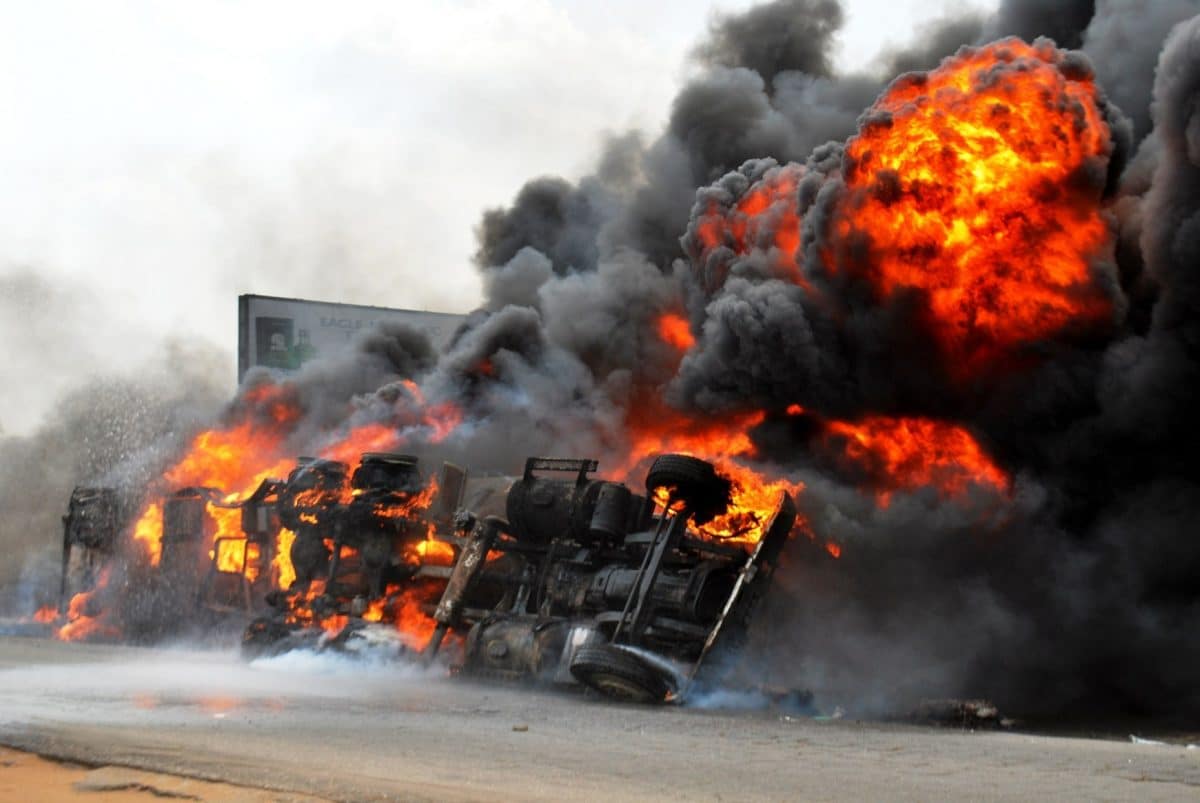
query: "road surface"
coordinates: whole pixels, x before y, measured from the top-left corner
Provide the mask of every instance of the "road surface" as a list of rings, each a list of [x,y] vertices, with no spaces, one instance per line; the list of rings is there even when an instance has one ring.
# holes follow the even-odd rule
[[[325,655],[293,655],[246,664],[229,652],[77,645],[32,638],[0,637],[0,745],[97,766],[112,765],[338,800],[862,800],[1200,799],[1200,750],[1109,741],[808,718],[763,711],[745,712],[621,706],[573,695],[465,683],[380,663],[365,664]]]

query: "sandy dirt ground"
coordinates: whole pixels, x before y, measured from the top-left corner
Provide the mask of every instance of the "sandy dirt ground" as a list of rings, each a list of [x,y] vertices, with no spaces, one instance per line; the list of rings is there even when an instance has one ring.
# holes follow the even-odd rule
[[[303,794],[331,800],[1028,800],[1033,799],[1200,800],[1200,749],[1103,740],[807,718],[774,711],[733,711],[619,706],[577,695],[471,684],[381,663],[365,663],[332,656],[294,655],[246,663],[228,652],[88,646],[12,637],[0,639],[0,745],[82,765],[70,772],[126,772],[131,769],[173,777],[180,783],[201,780],[231,785],[228,794],[267,793],[265,798],[192,797],[199,799],[289,800]],[[0,783],[10,783],[24,758],[0,771]],[[23,794],[24,799],[57,799],[50,795]]]
[[[122,767],[106,766],[95,768],[68,762],[49,761],[33,754],[0,747],[0,800],[8,801],[27,800],[42,803],[152,803],[156,800],[169,799],[203,801],[210,803],[321,803],[322,799],[309,796],[273,792]]]

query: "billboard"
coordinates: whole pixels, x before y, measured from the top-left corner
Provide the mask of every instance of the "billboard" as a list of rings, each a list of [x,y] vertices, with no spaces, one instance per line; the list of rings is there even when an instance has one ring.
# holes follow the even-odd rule
[[[360,333],[383,322],[401,322],[414,327],[427,335],[436,349],[446,345],[466,315],[245,294],[238,297],[239,336],[238,341],[238,383],[251,367],[262,366],[285,372],[295,371],[306,362],[318,356],[328,357],[348,348]]]

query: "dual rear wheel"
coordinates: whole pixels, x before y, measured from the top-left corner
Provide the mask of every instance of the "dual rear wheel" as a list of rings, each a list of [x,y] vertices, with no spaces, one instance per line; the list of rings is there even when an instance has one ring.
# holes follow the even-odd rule
[[[654,704],[664,702],[671,688],[662,674],[632,653],[611,644],[603,644],[580,648],[570,663],[570,671],[582,684],[616,700],[642,704]]]

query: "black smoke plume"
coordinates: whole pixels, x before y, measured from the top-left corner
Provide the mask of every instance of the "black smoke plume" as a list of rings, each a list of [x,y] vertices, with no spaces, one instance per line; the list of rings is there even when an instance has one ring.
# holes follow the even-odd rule
[[[1186,678],[1200,668],[1200,656],[1185,634],[1200,601],[1188,585],[1200,558],[1187,531],[1200,503],[1186,411],[1195,408],[1195,283],[1191,276],[1200,235],[1191,230],[1198,209],[1192,75],[1200,68],[1193,20],[1163,42],[1168,25],[1200,10],[1167,3],[1140,17],[1135,4],[1007,2],[991,18],[951,17],[926,30],[922,40],[882,60],[892,72],[930,67],[962,46],[1010,34],[1085,50],[1065,57],[1063,69],[1074,75],[1091,75],[1114,102],[1104,108],[1114,147],[1086,175],[1114,224],[1116,264],[1097,265],[1117,318],[1088,337],[1047,344],[1039,366],[1015,379],[1001,377],[963,393],[938,375],[912,306],[878,307],[843,271],[821,268],[833,248],[840,265],[857,258],[852,243],[826,243],[831,220],[845,200],[843,141],[871,119],[859,117],[891,76],[837,76],[826,57],[840,16],[830,4],[772,3],[734,19],[718,19],[697,53],[710,69],[680,91],[666,132],[641,154],[640,185],[621,195],[628,203],[596,230],[598,262],[579,276],[609,270],[616,252],[637,254],[673,282],[699,342],[676,370],[642,371],[641,378],[690,415],[719,416],[744,409],[780,410],[794,401],[834,418],[876,413],[931,415],[965,423],[1013,475],[1012,495],[1000,506],[985,490],[949,505],[930,489],[896,495],[886,508],[822,456],[805,419],[774,418],[760,427],[760,451],[808,486],[802,502],[813,529],[845,545],[838,562],[800,538],[762,628],[752,666],[776,683],[807,685],[874,712],[895,710],[927,694],[986,694],[1023,713],[1196,711],[1200,702]],[[801,217],[808,290],[786,274],[765,247],[740,254],[703,247],[698,230],[706,216],[733,208],[752,188],[790,174],[793,181],[769,214]],[[513,304],[523,297],[547,321],[586,303],[554,258],[554,276],[527,250],[520,266],[484,265],[485,273],[510,274],[503,297]],[[583,356],[604,334],[574,316],[553,337],[572,354]],[[809,22],[790,26],[777,20],[809,11]],[[594,398],[602,387],[576,383],[575,389]],[[619,409],[629,397],[600,394]]]

